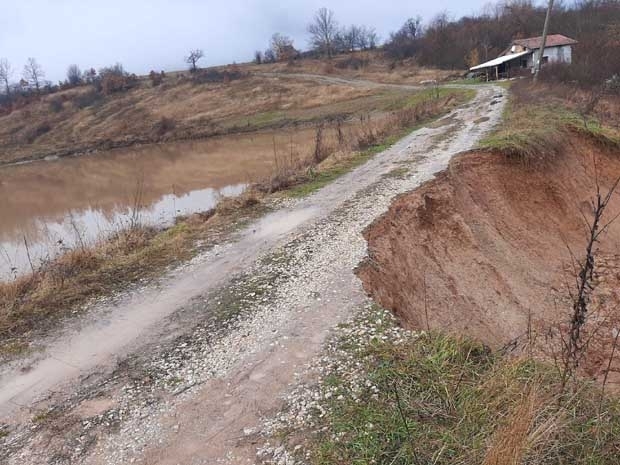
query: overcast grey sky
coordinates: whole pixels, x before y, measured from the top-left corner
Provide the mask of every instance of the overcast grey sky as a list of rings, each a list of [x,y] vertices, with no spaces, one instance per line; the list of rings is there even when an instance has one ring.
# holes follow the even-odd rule
[[[143,74],[152,69],[177,70],[185,67],[183,60],[189,49],[201,48],[206,52],[202,66],[251,60],[254,50],[266,48],[270,37],[276,31],[293,37],[297,48],[305,49],[307,45],[306,27],[316,10],[323,6],[332,9],[341,24],[353,23],[374,26],[383,40],[409,17],[420,14],[427,21],[440,11],[447,11],[454,17],[479,12],[487,0],[378,0],[344,0],[338,1],[316,0],[103,0],[0,0],[0,57],[6,57],[16,71],[13,79],[18,79],[27,57],[35,57],[45,70],[47,79],[54,81],[64,79],[67,66],[75,62],[83,69],[121,62],[127,71]]]

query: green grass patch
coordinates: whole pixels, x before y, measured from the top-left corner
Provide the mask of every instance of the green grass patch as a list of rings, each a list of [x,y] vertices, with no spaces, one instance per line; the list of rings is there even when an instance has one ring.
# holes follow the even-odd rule
[[[311,170],[308,174],[308,181],[294,187],[284,192],[288,197],[296,198],[305,197],[329,184],[348,172],[367,161],[375,154],[385,149],[372,152],[368,151],[357,153],[351,158],[342,161],[337,165],[321,171],[317,171]]]
[[[313,170],[308,173],[308,181],[294,187],[285,191],[285,195],[295,198],[305,197],[329,184],[345,174],[366,162],[375,155],[388,149],[401,138],[416,128],[387,137],[382,143],[375,144],[360,152],[356,152],[352,157],[339,161],[336,165],[326,169],[318,171]]]
[[[461,104],[474,98],[476,94],[475,89],[463,89],[444,87],[440,87],[438,88],[430,88],[423,90],[404,98],[402,96],[398,99],[387,102],[385,104],[381,109],[385,111],[394,111],[414,107],[426,101],[437,99],[441,99],[449,97],[455,97]]]
[[[246,118],[247,126],[250,126],[260,128],[272,125],[278,122],[280,122],[286,119],[286,114],[281,111],[267,111],[269,112],[259,113]]]
[[[579,114],[576,110],[558,102],[545,102],[539,103],[531,102],[523,103],[512,97],[506,107],[504,113],[504,122],[499,128],[481,141],[480,145],[482,149],[500,152],[523,161],[545,160],[552,156],[559,154],[563,149],[570,133],[577,133],[589,136],[608,145],[620,145],[620,134],[616,131],[602,125],[593,117]]]
[[[491,81],[487,81],[482,79],[474,78],[466,78],[468,79],[457,80],[453,81],[452,84],[463,85],[493,85],[502,87],[505,89],[510,89],[514,81],[510,80]]]
[[[494,353],[479,342],[432,333],[400,338],[379,328],[370,339],[362,343],[355,337],[340,343],[349,357],[343,356],[344,364],[362,363],[363,377],[357,381],[345,364],[328,375],[329,383],[323,384],[335,394],[325,397],[325,412],[314,419],[314,434],[309,441],[310,462],[317,465],[350,464],[452,465],[456,464],[487,465],[514,464],[559,465],[565,464],[606,465],[617,464],[620,448],[620,404],[617,399],[602,397],[598,388],[585,382],[577,382],[569,393],[559,395],[560,377],[553,367],[527,359],[513,360]]]

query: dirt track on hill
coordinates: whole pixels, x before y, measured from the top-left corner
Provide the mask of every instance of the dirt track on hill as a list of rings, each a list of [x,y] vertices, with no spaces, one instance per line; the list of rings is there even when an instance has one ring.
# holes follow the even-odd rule
[[[370,161],[305,199],[294,201],[242,231],[227,244],[214,249],[172,273],[157,286],[139,289],[100,307],[91,320],[78,323],[30,359],[5,371],[0,381],[0,417],[6,425],[0,457],[8,464],[63,463],[116,464],[134,463],[163,464],[249,463],[256,457],[252,434],[262,418],[276,412],[299,371],[319,352],[327,334],[368,300],[353,270],[367,252],[362,230],[386,210],[395,196],[420,186],[446,167],[453,154],[472,148],[483,134],[500,120],[504,99],[500,87],[481,86],[475,99],[439,122],[412,133]]]

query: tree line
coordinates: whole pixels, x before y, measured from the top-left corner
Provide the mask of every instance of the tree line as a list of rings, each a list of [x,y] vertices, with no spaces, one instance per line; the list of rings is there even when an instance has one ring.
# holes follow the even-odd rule
[[[541,36],[546,10],[545,6],[537,6],[530,0],[509,0],[487,6],[480,14],[451,20],[447,13],[441,13],[424,26],[420,18],[409,20],[396,32],[391,34],[384,46],[385,55],[396,60],[413,57],[419,65],[458,70],[463,70],[494,58],[504,51],[513,39]],[[579,41],[567,77],[575,81],[584,82],[600,81],[620,73],[620,3],[616,0],[578,0],[571,3],[556,0],[551,18],[550,32],[566,35]]]
[[[350,52],[376,49],[380,46],[379,37],[374,27],[353,24],[348,26],[342,26],[337,20],[333,11],[326,8],[320,8],[314,15],[307,27],[309,37],[310,49],[304,52],[295,48],[293,39],[286,35],[277,32],[272,36],[269,46],[264,52],[257,50],[254,54],[254,60],[257,64],[281,61],[288,61],[298,58],[312,56],[323,56],[330,59],[336,55]]]
[[[375,28],[364,25],[342,26],[330,9],[322,8],[316,12],[307,27],[309,50],[301,51],[295,48],[293,38],[277,32],[272,36],[267,50],[254,52],[254,61],[259,64],[280,61],[289,61],[302,57],[322,57],[329,59],[339,54],[378,49],[394,63],[412,58],[418,65],[448,69],[463,70],[499,55],[513,39],[540,35],[545,17],[545,7],[536,5],[530,0],[505,0],[485,7],[479,14],[452,20],[447,12],[441,13],[425,24],[419,15],[409,18],[381,44]],[[572,66],[565,73],[562,79],[582,82],[600,82],[620,73],[620,3],[616,0],[576,0],[570,3],[560,0],[555,3],[550,30],[579,40]],[[136,75],[126,72],[120,63],[97,70],[90,68],[82,72],[77,65],[70,65],[67,70],[66,79],[55,85],[45,79],[45,72],[35,58],[28,58],[22,70],[20,81],[14,82],[16,73],[7,59],[0,58],[0,109],[11,108],[15,101],[64,88],[87,84],[106,94],[129,89],[138,81]],[[199,63],[205,55],[202,49],[194,49],[184,58],[191,74],[199,71]],[[162,82],[165,73],[152,71],[149,77],[154,87]]]
[[[310,49],[304,53],[294,49],[292,38],[279,34],[274,35],[266,52],[255,52],[255,63],[287,61],[293,58],[308,56],[320,56],[329,59],[338,54],[378,48],[395,64],[406,59],[413,59],[418,65],[460,71],[492,59],[504,52],[513,39],[541,36],[546,10],[545,5],[537,5],[531,0],[504,0],[487,6],[478,14],[452,19],[447,12],[440,13],[425,24],[421,16],[414,16],[408,19],[381,44],[374,28],[363,26],[342,27],[331,10],[323,8],[317,11],[307,28]],[[551,18],[551,31],[565,35],[578,40],[572,67],[566,70],[565,79],[585,83],[599,82],[620,73],[620,2],[616,0],[576,0],[571,2],[556,0]]]

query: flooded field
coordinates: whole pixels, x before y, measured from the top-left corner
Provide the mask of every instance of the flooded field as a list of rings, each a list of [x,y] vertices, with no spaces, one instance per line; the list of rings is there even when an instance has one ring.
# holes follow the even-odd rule
[[[31,260],[34,266],[65,248],[103,238],[136,220],[149,225],[169,225],[176,216],[213,208],[222,196],[233,196],[241,193],[247,184],[270,174],[275,164],[274,149],[278,156],[297,156],[311,151],[314,135],[313,127],[283,131],[231,136],[192,142],[173,143],[117,150],[84,156],[0,168],[0,280],[29,270]]]

